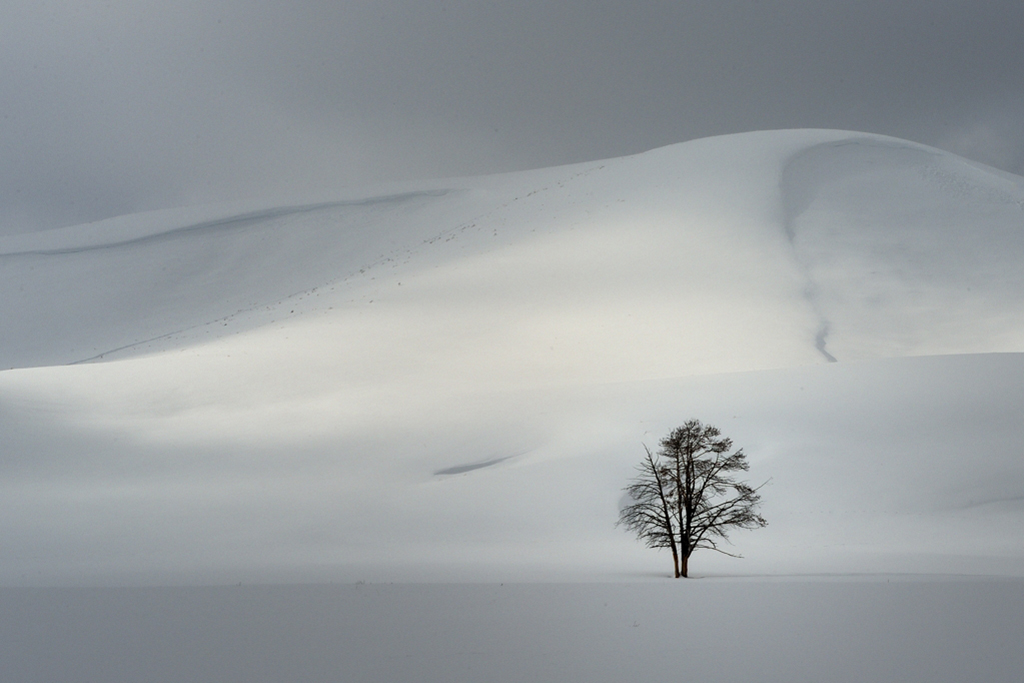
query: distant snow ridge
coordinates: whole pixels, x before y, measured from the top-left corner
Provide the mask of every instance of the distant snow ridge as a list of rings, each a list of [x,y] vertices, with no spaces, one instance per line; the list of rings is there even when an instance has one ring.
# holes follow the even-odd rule
[[[699,140],[623,159],[435,185],[402,194],[248,212],[176,225],[157,213],[35,235],[19,235],[0,244],[0,315],[6,327],[0,343],[0,368],[64,364],[186,346],[307,314],[364,304],[434,305],[472,328],[482,306],[507,321],[487,320],[495,337],[512,336],[531,354],[558,347],[597,365],[622,364],[639,371],[625,356],[642,356],[649,375],[786,366],[820,359],[841,360],[920,354],[1023,350],[1024,181],[933,149],[889,138],[827,131],[782,131]],[[453,288],[443,300],[431,295],[439,287]]]

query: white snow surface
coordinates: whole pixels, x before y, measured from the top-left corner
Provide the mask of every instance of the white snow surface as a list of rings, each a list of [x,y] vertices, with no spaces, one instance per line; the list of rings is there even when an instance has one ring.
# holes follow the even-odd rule
[[[668,561],[614,527],[623,488],[642,449],[691,416],[717,425],[750,455],[752,481],[764,482],[766,530],[733,536],[743,560],[699,553],[691,565],[698,575],[846,572],[940,572],[1024,575],[1024,419],[1024,180],[913,143],[865,134],[800,129],[703,139],[630,157],[523,173],[392,188],[376,195],[273,208],[231,206],[147,214],[7,239],[0,243],[0,320],[0,452],[2,456],[0,583],[17,585],[349,580],[478,580],[640,576],[664,571]]]
[[[902,580],[879,577],[871,580],[815,581],[702,580],[659,583],[285,586],[36,589],[0,588],[0,648],[6,680],[116,683],[200,681],[231,683],[337,682],[482,683],[533,681],[658,681],[680,676],[706,682],[851,683],[900,681],[906,683],[1015,683],[1024,664],[1020,635],[1024,620],[1024,591],[1019,580]]]
[[[403,185],[267,208],[256,203],[145,214],[0,240],[0,656],[7,679],[23,681],[469,681],[658,679],[683,673],[703,681],[1012,681],[1020,675],[1024,592],[1024,179],[902,140],[842,131],[797,130],[753,133],[694,141],[630,157],[508,175]],[[614,526],[625,487],[644,448],[690,417],[717,425],[749,454],[751,483],[762,483],[767,529],[732,534],[736,558],[700,551],[690,560],[695,582],[669,582],[670,561]]]

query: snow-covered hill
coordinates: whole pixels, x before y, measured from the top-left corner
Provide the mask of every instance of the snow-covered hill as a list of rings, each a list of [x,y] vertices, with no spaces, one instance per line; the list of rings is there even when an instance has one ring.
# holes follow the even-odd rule
[[[890,571],[1024,574],[1024,453],[1024,270],[1024,180],[930,148],[885,137],[833,131],[778,131],[699,140],[625,158],[502,176],[435,182],[286,207],[237,206],[142,215],[0,240],[0,393],[0,583],[37,583],[545,577],[632,576],[663,572],[667,562],[613,527],[622,490],[646,444],[692,416],[717,424],[751,455],[752,479],[773,481],[765,491],[767,530],[734,537],[746,560],[694,556],[695,574]]]
[[[601,380],[781,366],[834,356],[843,360],[911,355],[1023,350],[1021,259],[1024,255],[1024,180],[918,145],[883,137],[826,131],[786,131],[710,138],[625,158],[496,177],[474,178],[392,190],[386,194],[287,207],[195,209],[125,217],[85,226],[8,237],[0,241],[0,312],[7,332],[0,341],[0,367],[63,364],[175,348],[287,321],[352,324],[402,309],[395,323],[402,332],[494,356],[496,336],[517,349],[516,360],[547,372],[588,364]]]

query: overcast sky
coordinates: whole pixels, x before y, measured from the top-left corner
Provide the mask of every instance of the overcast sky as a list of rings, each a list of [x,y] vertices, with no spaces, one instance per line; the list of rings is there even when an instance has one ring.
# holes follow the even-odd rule
[[[287,3],[180,0],[0,0],[0,234],[72,224],[141,210],[243,198],[268,199],[381,181],[517,170],[628,154],[694,138],[759,129],[802,127],[842,128],[887,134],[935,145],[1016,173],[1024,173],[1024,9],[1021,0],[763,0],[667,1],[559,0],[297,0]]]

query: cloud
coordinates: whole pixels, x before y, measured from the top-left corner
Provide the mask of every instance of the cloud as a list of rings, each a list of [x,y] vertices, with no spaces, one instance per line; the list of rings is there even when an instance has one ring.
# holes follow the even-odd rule
[[[1024,131],[1019,123],[1024,120],[1024,97],[1017,103],[1001,103],[967,121],[961,126],[949,132],[937,141],[938,146],[958,154],[1019,175],[1024,175]]]
[[[871,1],[833,6],[797,0],[766,4],[724,0],[711,6],[652,1],[630,6],[608,0],[490,4],[448,0],[331,3],[311,0],[275,7],[229,0],[212,8],[198,3],[52,2],[44,4],[15,0],[7,4],[0,40],[0,234],[63,225],[152,208],[251,197],[263,199],[294,193],[329,192],[356,183],[522,169],[633,153],[687,139],[754,129],[805,127],[847,128],[887,134],[942,146],[1012,171],[1020,168],[1020,140],[1009,121],[1019,121],[1024,53],[1017,29],[1024,21],[1024,7],[1015,2]]]

